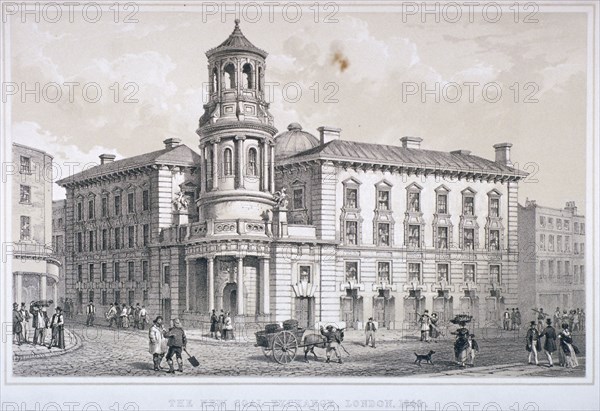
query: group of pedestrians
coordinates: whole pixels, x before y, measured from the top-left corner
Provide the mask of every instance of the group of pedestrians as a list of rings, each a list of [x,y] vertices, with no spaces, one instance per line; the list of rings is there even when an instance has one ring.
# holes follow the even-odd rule
[[[166,353],[166,358],[169,369],[166,373],[175,373],[173,357],[175,357],[178,364],[177,372],[183,372],[183,366],[182,351],[186,351],[187,339],[185,332],[179,319],[174,319],[171,326],[168,331],[164,328],[162,316],[157,316],[149,330],[149,352],[153,357],[153,370],[158,371],[162,370],[161,363]]]
[[[132,328],[145,330],[147,324],[148,324],[146,307],[136,302],[136,306],[123,304],[120,307],[118,303],[111,303],[109,309],[105,315],[106,319],[109,323],[109,328],[116,324],[117,328]],[[90,305],[94,305],[91,301]]]
[[[229,312],[225,313],[222,309],[219,315],[216,314],[216,310],[213,308],[210,318],[210,336],[215,339],[228,341],[234,339],[233,327],[233,323]]]
[[[52,330],[50,342],[47,346],[48,350],[54,347],[61,349],[65,349],[64,326],[64,316],[61,307],[56,307],[55,312],[50,319],[48,316],[46,307],[33,303],[28,311],[24,302],[19,308],[18,303],[13,303],[13,331],[14,341],[17,345],[26,344],[45,346],[46,334],[48,329]],[[33,328],[33,336],[30,335]],[[31,343],[29,340],[31,336]]]
[[[569,328],[572,332],[585,330],[585,313],[583,309],[578,308],[567,311],[567,309],[560,310],[560,307],[557,307],[552,317],[554,324],[568,324]]]
[[[522,322],[521,313],[518,308],[506,308],[506,310],[503,314],[503,329],[512,331],[519,330]]]
[[[474,334],[470,333],[466,326],[466,321],[459,321],[459,327],[456,331],[451,333],[456,336],[454,346],[455,362],[462,368],[469,366],[473,367],[476,355],[479,351],[479,347]]]
[[[440,335],[438,327],[438,320],[439,322],[438,314],[434,312],[430,316],[428,310],[424,310],[423,314],[419,316],[419,323],[421,335],[420,341],[429,342],[433,340],[435,343]]]
[[[554,367],[553,356],[554,351],[558,351],[558,355],[559,365],[568,368],[574,368],[578,366],[577,354],[579,353],[579,349],[574,345],[571,331],[568,323],[562,323],[561,328],[561,332],[557,334],[556,330],[552,324],[552,319],[548,318],[546,321],[546,327],[539,333],[536,321],[531,321],[529,329],[526,335],[526,348],[529,353],[528,362],[531,365],[539,365],[538,354],[542,349],[548,361],[548,367]],[[542,348],[542,340],[545,336],[545,340]]]

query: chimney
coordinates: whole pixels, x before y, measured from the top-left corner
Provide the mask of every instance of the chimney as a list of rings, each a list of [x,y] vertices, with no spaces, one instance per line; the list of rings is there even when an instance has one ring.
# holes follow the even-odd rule
[[[320,144],[322,145],[334,140],[338,140],[340,139],[340,135],[341,129],[328,126],[322,126],[317,129],[320,133]]]
[[[102,165],[106,164],[111,163],[115,160],[116,156],[112,154],[102,154],[99,156],[100,160],[100,164]]]
[[[501,164],[505,166],[514,166],[510,158],[510,150],[513,144],[509,143],[500,143],[494,145],[495,153],[495,162]]]
[[[165,144],[165,148],[172,148],[176,147],[181,144],[181,139],[177,138],[170,138],[166,139],[162,142]]]
[[[460,149],[459,150],[455,150],[450,152],[450,154],[464,155],[468,155],[472,153],[471,152],[470,150]]]
[[[421,141],[422,143],[423,139],[419,137],[415,137],[405,136],[400,139],[403,148],[420,149]]]
[[[577,205],[576,207],[575,201],[568,201],[570,202],[566,202],[565,209],[565,210],[570,211],[573,215],[577,215]]]

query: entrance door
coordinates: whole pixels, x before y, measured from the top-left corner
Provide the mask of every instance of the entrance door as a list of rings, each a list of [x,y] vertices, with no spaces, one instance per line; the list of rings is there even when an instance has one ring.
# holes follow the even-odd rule
[[[233,283],[228,283],[225,287],[223,291],[223,308],[225,312],[229,312],[231,316],[237,316],[237,285]]]
[[[295,299],[295,318],[298,322],[299,327],[306,328],[312,328],[314,323],[313,312],[314,311],[313,307],[314,299],[307,297],[299,297]]]
[[[389,291],[384,292],[381,290],[379,296],[373,298],[373,319],[378,323],[379,327],[386,327],[389,329],[392,324],[395,320],[395,301],[394,297],[388,297]]]
[[[341,307],[342,305],[342,320],[346,323],[346,327],[354,329],[357,325],[357,322],[362,321],[362,297],[358,295],[358,290],[347,290],[347,295],[342,298]]]
[[[171,319],[171,299],[163,299],[162,302],[162,313],[163,321],[166,326],[169,326]]]

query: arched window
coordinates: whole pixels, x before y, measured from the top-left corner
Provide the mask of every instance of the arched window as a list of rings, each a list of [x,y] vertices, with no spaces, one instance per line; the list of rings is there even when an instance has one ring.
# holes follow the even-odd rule
[[[223,155],[223,159],[224,175],[228,176],[233,174],[232,155],[232,150],[229,148],[225,148]]]
[[[242,69],[244,81],[243,87],[246,89],[254,89],[253,69],[251,64],[247,63],[243,65],[243,71]]]
[[[258,173],[257,160],[258,162],[258,156],[256,148],[250,148],[248,152],[248,168],[247,172],[249,176],[256,176]]]
[[[213,93],[215,93],[219,91],[218,72],[217,68],[214,68],[212,73]]]
[[[226,89],[231,89],[235,88],[235,67],[233,63],[228,63],[225,67],[223,73],[223,87]]]
[[[212,168],[213,160],[212,162],[213,150],[209,148],[206,150],[205,167],[205,173],[206,179],[210,186],[212,183]]]
[[[262,91],[262,67],[259,67],[258,70],[258,75],[257,79],[258,87],[258,91]]]

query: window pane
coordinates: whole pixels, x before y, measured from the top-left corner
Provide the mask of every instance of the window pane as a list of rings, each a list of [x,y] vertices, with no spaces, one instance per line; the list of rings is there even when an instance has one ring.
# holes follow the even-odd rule
[[[390,208],[390,202],[389,204],[390,195],[389,191],[385,190],[379,190],[378,193],[378,209],[381,210],[389,210]]]
[[[494,251],[500,250],[500,234],[499,230],[490,230],[490,234],[489,245],[490,250],[496,250]]]
[[[418,263],[409,263],[408,281],[411,282],[421,283],[421,265]]]
[[[355,221],[347,221],[346,224],[346,235],[347,243],[352,245],[356,245],[357,243],[357,222]]]
[[[388,262],[378,262],[378,282],[381,283],[390,284],[391,282],[390,269],[390,263]]]
[[[346,262],[346,281],[351,282],[358,282],[358,262]]]
[[[418,225],[410,225],[409,228],[409,244],[408,242],[409,247],[418,248],[421,246],[420,237],[420,231],[421,227]]]
[[[300,266],[300,273],[299,278],[300,282],[306,282],[310,283],[311,281],[311,267],[309,266]]]
[[[408,197],[408,208],[410,212],[419,212],[420,210],[420,192],[409,192]]]
[[[23,203],[30,203],[31,201],[31,186],[21,185],[20,188],[20,202]]]
[[[445,281],[447,284],[449,281],[449,268],[448,264],[438,264],[438,268],[437,273],[438,282]]]
[[[499,199],[497,198],[492,198],[490,201],[490,216],[493,217],[499,217]]]
[[[357,201],[358,189],[349,188],[347,189],[346,190],[346,207],[349,208],[353,208],[353,209],[357,208]]]
[[[30,220],[30,216],[21,216],[20,219],[20,239],[23,240],[30,240],[31,236]]]
[[[447,195],[445,194],[439,194],[437,197],[437,213],[440,214],[447,214]]]
[[[464,229],[464,248],[469,250],[473,250],[474,248],[474,229]]]
[[[293,203],[294,209],[304,209],[304,190],[302,189],[296,189],[294,190],[293,191]]]
[[[378,226],[378,233],[379,245],[389,246],[390,244],[390,225],[387,223],[379,223]]]
[[[448,247],[448,227],[438,227],[437,232],[438,230],[438,237],[437,248],[443,249],[447,249]]]
[[[475,265],[471,264],[465,264],[464,267],[464,282],[475,282]]]
[[[474,214],[474,197],[468,196],[464,196],[464,201],[463,214],[467,216],[473,216]]]

